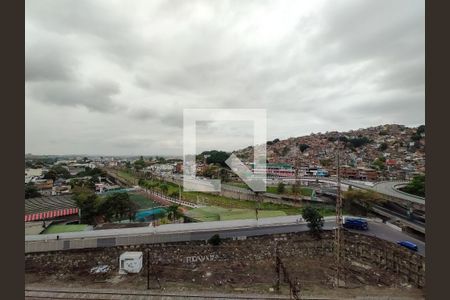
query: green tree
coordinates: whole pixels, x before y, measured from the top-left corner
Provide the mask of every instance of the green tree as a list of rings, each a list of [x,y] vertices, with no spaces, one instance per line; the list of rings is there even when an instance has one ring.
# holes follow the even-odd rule
[[[99,197],[91,190],[85,187],[76,186],[73,190],[74,193],[73,198],[77,206],[80,210],[81,217],[80,219],[81,223],[89,224],[94,225],[98,213]]]
[[[383,151],[387,150],[388,146],[387,143],[381,143],[378,149],[379,151]]]
[[[25,187],[25,199],[31,198],[40,197],[41,195],[34,184],[34,183],[29,182],[31,183],[26,184]]]
[[[360,137],[356,138],[353,138],[348,140],[352,147],[357,148],[362,146],[368,143],[370,143],[370,140],[366,137]]]
[[[377,193],[373,191],[366,191],[358,189],[350,189],[343,193],[343,204],[345,209],[353,213],[361,213],[365,215],[369,212],[373,205],[380,204],[384,202],[383,198]]]
[[[317,209],[311,206],[308,206],[303,209],[302,216],[308,223],[309,224],[307,224],[309,228],[311,233],[316,235],[320,234],[320,230],[321,231],[324,224],[324,220],[323,217]]]
[[[223,167],[227,167],[226,163],[225,162],[228,158],[230,155],[230,153],[224,151],[212,150],[210,151],[205,151],[200,154],[198,158],[202,160],[205,156],[209,156],[206,159],[206,163],[209,164],[217,164]]]
[[[144,168],[145,166],[146,165],[144,160],[142,156],[141,156],[139,160],[136,160],[133,164],[134,169],[137,171],[138,171]]]
[[[216,246],[220,245],[221,241],[221,239],[219,235],[218,234],[214,234],[209,240],[208,238],[208,243],[212,245]]]
[[[130,199],[128,193],[113,193],[102,200],[98,208],[98,213],[103,216],[106,221],[110,221],[114,219],[117,220],[121,220],[125,217],[127,217],[131,220],[134,219],[135,214],[137,209],[137,205]]]
[[[162,193],[167,194],[167,193],[169,189],[168,185],[165,183],[163,183],[159,185],[159,189],[160,189]]]
[[[376,159],[372,164],[372,166],[376,169],[381,170],[379,171],[385,170],[386,166],[385,167],[385,162],[380,159]]]
[[[419,175],[414,177],[412,181],[406,186],[400,189],[403,191],[407,193],[413,194],[421,197],[425,197],[425,175]]]
[[[420,135],[420,134],[425,133],[425,125],[421,125],[417,128],[416,133]]]
[[[53,165],[49,170],[44,176],[45,179],[51,179],[55,181],[55,180],[59,178],[63,178],[66,179],[71,177],[71,176],[68,170],[62,166],[60,165]]]
[[[300,151],[303,153],[306,149],[310,148],[310,146],[306,144],[300,144],[299,147]]]
[[[182,215],[179,210],[179,206],[175,204],[171,205],[166,209],[169,220],[170,218],[173,222],[174,221],[182,216]]]
[[[285,191],[285,184],[283,182],[279,182],[281,183],[278,183],[277,189],[277,193],[279,194],[283,194]]]
[[[297,182],[293,184],[292,187],[292,192],[294,195],[298,195],[299,194],[301,190],[299,185]]]

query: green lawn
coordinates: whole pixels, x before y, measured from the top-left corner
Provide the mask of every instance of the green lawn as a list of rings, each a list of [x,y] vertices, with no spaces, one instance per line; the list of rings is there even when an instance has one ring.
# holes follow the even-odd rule
[[[195,219],[201,221],[214,221],[227,220],[250,219],[256,219],[255,210],[250,209],[246,209],[226,208],[214,206],[207,207],[202,207],[193,209],[186,212],[187,216]],[[266,210],[261,210],[257,213],[259,218],[263,218],[281,216],[286,216],[286,213],[282,211]]]
[[[300,191],[302,196],[311,196],[313,189],[306,187],[301,187]],[[277,186],[267,186],[267,191],[268,193],[279,194]],[[292,186],[290,185],[286,185],[285,187],[285,191],[283,194],[289,195],[293,195],[292,190]]]
[[[53,234],[58,233],[71,232],[84,231],[85,229],[88,225],[84,224],[70,224],[68,225],[51,225],[42,232],[42,234]]]
[[[254,218],[254,214],[256,203],[253,201],[242,200],[229,198],[214,194],[199,192],[184,192],[183,190],[182,195],[183,199],[195,203],[203,204],[214,207],[226,209],[239,209],[250,210]],[[269,203],[259,203],[259,216],[264,217],[276,216],[267,211],[276,211],[284,213],[286,215],[294,215],[301,214],[302,209],[288,205]],[[318,204],[313,206],[317,207],[321,213],[325,216],[333,215],[335,213],[333,206]],[[206,220],[217,220],[219,214],[213,208],[213,211],[205,211],[203,218]],[[179,185],[169,182],[164,182],[168,187],[168,193],[169,195],[173,193],[178,194]],[[307,187],[302,187],[301,191],[303,195],[311,196],[312,189]],[[156,186],[155,189],[158,190],[157,186],[163,182],[155,179],[150,180],[145,180],[148,184],[152,184]],[[244,187],[244,183],[234,182],[233,185]],[[272,192],[277,187],[268,187],[268,192]],[[224,218],[229,218],[223,210],[222,213]],[[236,211],[232,213],[230,218],[238,214]],[[242,212],[244,220],[249,216]],[[287,191],[291,190],[291,186],[286,186]],[[125,173],[129,176],[133,176],[128,173]]]
[[[313,189],[306,187],[301,187],[300,191],[302,196],[311,196]],[[243,188],[248,189],[250,190],[248,186],[244,183],[238,182],[226,182],[225,184]],[[279,194],[277,190],[277,186],[267,186],[266,188],[266,192],[275,194]],[[285,185],[285,191],[283,194],[289,195],[293,195],[292,190],[292,185]]]
[[[216,206],[224,208],[230,208],[247,209],[254,210],[256,205],[255,201],[242,200],[229,198],[218,195],[211,194],[199,192],[183,192],[183,198],[191,202],[209,205],[210,206]],[[265,203],[265,202],[259,204],[260,211],[267,210],[272,210],[283,211],[287,215],[294,215],[299,213],[299,208],[281,204]]]
[[[135,184],[135,182],[137,182],[136,178],[131,174],[127,172],[123,171],[119,171],[118,170],[117,175],[120,177],[131,183]]]

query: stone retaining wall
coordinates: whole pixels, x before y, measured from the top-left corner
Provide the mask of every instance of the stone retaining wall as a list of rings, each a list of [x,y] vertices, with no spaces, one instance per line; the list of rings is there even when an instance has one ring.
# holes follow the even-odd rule
[[[109,265],[111,274],[118,271],[118,258],[124,251],[144,251],[148,249],[152,270],[157,270],[169,280],[185,280],[187,275],[198,282],[206,279],[204,274],[215,273],[220,280],[227,278],[232,281],[238,276],[247,273],[250,279],[248,283],[270,281],[275,275],[275,248],[287,266],[291,265],[292,272],[297,272],[299,277],[309,278],[316,268],[321,270],[316,277],[326,281],[332,277],[335,259],[333,233],[323,232],[320,241],[306,233],[298,233],[253,237],[242,240],[224,240],[219,246],[213,246],[201,241],[195,242],[172,243],[75,250],[46,253],[30,253],[25,255],[25,273],[55,274],[53,273],[88,275],[92,267],[100,265]],[[387,285],[394,284],[410,284],[421,288],[425,286],[425,261],[423,257],[393,243],[368,236],[345,232],[344,247],[344,259],[349,281],[356,277],[360,282],[381,282]],[[306,262],[314,262],[311,267]]]

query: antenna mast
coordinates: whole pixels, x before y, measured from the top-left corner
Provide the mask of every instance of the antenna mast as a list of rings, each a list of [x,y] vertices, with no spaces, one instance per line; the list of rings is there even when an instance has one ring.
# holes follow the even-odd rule
[[[341,260],[342,256],[341,255],[343,244],[343,236],[342,225],[343,221],[342,212],[341,184],[340,175],[341,177],[340,166],[340,149],[339,140],[338,138],[337,157],[337,187],[336,210],[336,226],[335,237],[336,271],[336,286],[339,287],[340,285],[340,280],[342,263]]]

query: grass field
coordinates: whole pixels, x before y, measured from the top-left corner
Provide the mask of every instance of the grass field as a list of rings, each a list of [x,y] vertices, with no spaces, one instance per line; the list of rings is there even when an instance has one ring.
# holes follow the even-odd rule
[[[120,177],[131,183],[135,184],[136,180],[137,181],[135,177],[129,173],[123,171],[119,171],[118,170],[117,175]]]
[[[256,219],[255,210],[247,209],[226,208],[214,206],[205,207],[197,208],[190,210],[186,213],[187,216],[195,219],[201,221],[220,221],[227,220],[250,219]],[[282,211],[267,210],[263,210],[258,212],[258,217],[263,218],[281,216],[286,216],[286,213]]]
[[[45,230],[42,234],[53,234],[58,233],[71,232],[84,231],[85,229],[88,225],[84,224],[71,224],[67,225],[51,225],[47,228]]]
[[[305,187],[301,187],[300,192],[302,196],[311,196],[313,189]],[[267,186],[267,191],[268,193],[279,194],[277,186]],[[286,185],[285,187],[285,191],[283,194],[289,195],[293,195],[292,188],[292,186],[290,185]]]
[[[195,203],[204,204],[210,206],[227,209],[239,209],[250,210],[254,215],[255,205],[256,205],[254,201],[241,200],[224,197],[219,195],[199,192],[182,192],[182,197],[188,201]],[[288,205],[269,203],[259,203],[259,214],[261,217],[265,217],[266,211],[278,211],[282,212],[286,215],[296,215],[301,214],[302,208],[294,207]],[[333,206],[319,204],[318,204],[312,206],[318,208],[322,215],[326,216],[333,215],[335,212]],[[168,194],[174,193],[178,195],[178,185],[169,182],[165,182],[168,187]],[[303,187],[301,192],[310,195],[312,190],[306,187]],[[158,184],[162,182],[155,180],[146,180],[147,183],[152,184]],[[217,213],[213,213],[212,217],[206,214],[205,217],[217,218]],[[132,175],[126,173],[130,176]]]
[[[311,196],[313,189],[306,187],[301,187],[300,191],[302,196]],[[249,188],[245,183],[237,182],[226,182],[227,185],[230,185],[247,189],[249,189]],[[279,194],[277,188],[277,186],[267,186],[266,190],[268,193]],[[292,195],[292,185],[285,185],[285,192],[282,194],[291,195]]]

